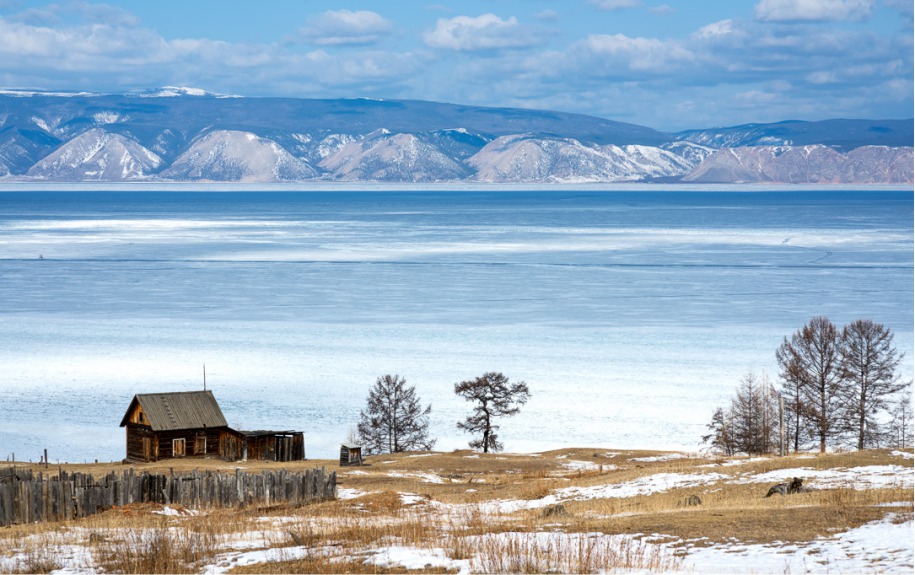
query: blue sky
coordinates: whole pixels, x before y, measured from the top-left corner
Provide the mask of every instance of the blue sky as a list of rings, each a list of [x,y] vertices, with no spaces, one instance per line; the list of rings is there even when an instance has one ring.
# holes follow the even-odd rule
[[[107,2],[0,0],[0,87],[57,90],[126,91],[177,84],[243,96],[284,96],[318,98],[361,97],[419,99],[478,105],[551,109],[587,114],[669,130],[798,119],[855,118],[908,118],[913,116],[913,9],[911,0],[451,0],[385,2],[304,0],[271,0],[257,3],[220,0],[172,0]]]

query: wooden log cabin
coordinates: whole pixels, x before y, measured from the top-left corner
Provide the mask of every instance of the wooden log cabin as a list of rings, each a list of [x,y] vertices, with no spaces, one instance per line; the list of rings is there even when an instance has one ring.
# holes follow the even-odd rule
[[[119,426],[126,428],[126,460],[134,462],[145,462],[184,457],[216,457],[228,461],[255,459],[275,461],[292,461],[305,459],[303,433],[294,431],[268,431],[246,432],[231,429],[211,391],[135,394]]]

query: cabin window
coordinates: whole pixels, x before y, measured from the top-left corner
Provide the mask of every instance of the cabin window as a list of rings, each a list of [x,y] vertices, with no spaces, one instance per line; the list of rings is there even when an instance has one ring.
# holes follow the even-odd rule
[[[194,455],[206,455],[206,436],[196,436],[194,440]]]
[[[173,456],[177,457],[180,456],[184,456],[186,453],[186,444],[184,438],[177,438],[173,440]]]

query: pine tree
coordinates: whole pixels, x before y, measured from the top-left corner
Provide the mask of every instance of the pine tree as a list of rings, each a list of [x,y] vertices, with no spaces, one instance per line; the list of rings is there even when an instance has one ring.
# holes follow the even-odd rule
[[[390,453],[418,450],[429,450],[434,446],[435,440],[429,438],[429,415],[431,411],[431,404],[423,409],[414,387],[406,387],[406,380],[398,375],[385,375],[378,378],[368,394],[366,409],[360,412],[360,419],[357,429],[367,454]]]
[[[500,372],[487,372],[483,376],[455,384],[455,393],[476,404],[472,414],[462,422],[458,422],[457,427],[472,434],[483,434],[480,438],[468,442],[472,449],[481,449],[484,453],[501,451],[503,446],[498,440],[496,432],[500,427],[493,422],[495,418],[518,414],[521,405],[527,402],[530,396],[529,390],[525,382],[509,383],[509,379]]]

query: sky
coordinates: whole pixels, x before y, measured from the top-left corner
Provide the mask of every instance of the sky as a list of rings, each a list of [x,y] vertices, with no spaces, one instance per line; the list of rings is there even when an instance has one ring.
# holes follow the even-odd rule
[[[913,117],[913,0],[435,0],[425,1],[269,0],[262,2],[219,0],[137,0],[120,2],[0,0],[0,88],[117,92],[183,85],[225,94],[260,97],[419,99],[470,105],[547,109],[587,114],[668,131],[790,120],[816,120],[832,118],[897,119]]]

